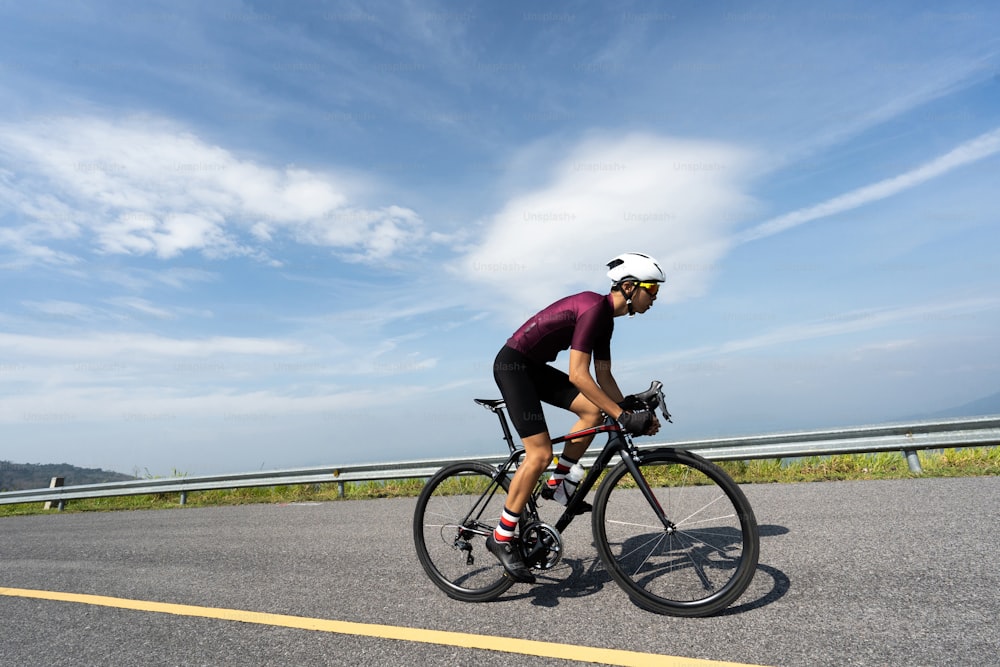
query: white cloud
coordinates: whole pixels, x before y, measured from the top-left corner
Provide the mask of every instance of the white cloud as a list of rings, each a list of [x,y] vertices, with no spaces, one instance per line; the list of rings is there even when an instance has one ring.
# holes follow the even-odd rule
[[[155,285],[164,285],[179,290],[186,290],[196,283],[213,282],[219,278],[217,274],[198,268],[170,267],[157,268],[157,270],[138,268],[125,269],[99,267],[91,273],[102,281],[136,291],[141,291]]]
[[[118,297],[116,298],[106,299],[109,304],[123,308],[136,313],[157,319],[166,320],[176,318],[176,314],[167,309],[157,306],[145,299],[134,297]]]
[[[310,413],[319,414],[336,410],[346,411],[352,407],[374,403],[383,398],[374,392],[349,390],[306,396],[291,396],[269,391],[236,391],[224,390],[185,394],[151,387],[91,386],[82,387],[64,386],[54,388],[45,398],[16,396],[6,397],[0,409],[0,423],[35,422],[74,422],[101,420],[166,422],[195,417],[213,417],[224,422],[260,423],[277,417]]]
[[[902,324],[962,321],[972,319],[979,313],[997,310],[1000,306],[1000,298],[969,298],[959,300],[886,308],[876,308],[845,313],[838,316],[780,326],[756,335],[728,341],[718,345],[701,346],[687,350],[677,351],[659,357],[657,361],[676,361],[685,359],[709,357],[788,345],[796,343],[881,329]],[[902,346],[906,341],[897,342],[896,347]]]
[[[642,251],[657,257],[667,274],[666,300],[679,300],[703,293],[715,265],[728,248],[725,241],[736,222],[755,206],[742,187],[749,174],[749,153],[738,148],[720,143],[681,140],[647,134],[632,134],[624,136],[599,136],[584,141],[555,164],[549,184],[514,197],[485,223],[481,241],[452,268],[465,279],[483,283],[521,303],[541,304],[576,288],[604,289],[606,262],[623,251]]]
[[[44,301],[25,301],[21,304],[30,310],[48,317],[71,319],[87,319],[91,317],[95,314],[92,308],[83,304],[59,300],[48,300]]]
[[[171,309],[158,306],[145,299],[134,297],[116,297],[102,300],[112,307],[111,309],[74,302],[53,299],[40,301],[25,300],[20,303],[27,311],[40,316],[44,319],[66,323],[73,321],[92,323],[103,320],[122,320],[139,316],[161,320],[176,319],[179,314],[206,316],[206,312],[187,308]]]
[[[216,336],[196,339],[173,338],[151,334],[105,333],[74,337],[35,336],[16,334],[0,333],[0,349],[17,358],[29,357],[40,357],[48,359],[86,359],[91,360],[120,359],[129,354],[138,354],[150,361],[160,358],[187,357],[202,357],[219,354],[252,355],[273,355],[296,354],[304,351],[305,347],[302,343],[260,338]],[[55,303],[55,308],[61,312],[66,312]]]
[[[995,129],[958,146],[952,150],[906,173],[865,186],[815,205],[796,210],[771,219],[748,230],[737,237],[738,242],[743,243],[774,235],[802,224],[849,210],[892,196],[960,167],[990,156],[1000,152],[1000,129]]]
[[[422,221],[414,211],[396,206],[390,206],[375,210],[351,208],[341,208],[329,215],[304,221],[296,226],[294,233],[299,242],[315,245],[338,246],[359,250],[345,252],[345,258],[355,261],[365,261],[385,259],[418,243],[424,237]],[[270,228],[266,227],[255,230],[255,233],[271,236]]]
[[[56,118],[36,122],[0,124],[0,173],[0,203],[15,222],[0,237],[0,242],[22,256],[51,261],[70,261],[70,256],[46,246],[52,241],[90,237],[99,251],[114,254],[153,255],[168,259],[189,251],[199,251],[208,257],[243,255],[266,258],[266,244],[283,232],[298,242],[329,247],[357,262],[384,259],[424,239],[423,223],[414,211],[394,205],[370,209],[351,201],[356,185],[351,179],[293,166],[278,168],[249,161],[159,119],[138,116],[114,123],[96,118]]]

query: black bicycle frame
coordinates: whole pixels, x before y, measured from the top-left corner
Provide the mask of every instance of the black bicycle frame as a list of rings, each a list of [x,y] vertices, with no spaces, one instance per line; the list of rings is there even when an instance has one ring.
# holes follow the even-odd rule
[[[607,417],[603,425],[571,433],[552,439],[553,445],[601,433],[609,433],[609,438],[586,475],[580,483],[555,526],[556,531],[563,532],[578,514],[578,509],[593,486],[616,454],[620,454],[622,460],[646,499],[655,510],[665,529],[673,530],[675,526],[666,516],[663,509],[643,475],[638,465],[640,455],[638,450],[614,419]],[[524,448],[516,446],[508,424],[502,401],[476,401],[497,415],[506,441],[512,454],[498,469],[497,482],[513,468],[524,454]],[[529,499],[526,511],[533,518],[537,518],[537,489]],[[491,486],[483,496],[493,493],[495,486]]]

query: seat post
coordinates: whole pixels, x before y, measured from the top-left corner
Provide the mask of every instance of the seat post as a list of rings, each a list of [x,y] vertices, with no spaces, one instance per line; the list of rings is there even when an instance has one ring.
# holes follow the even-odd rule
[[[507,443],[509,448],[512,453],[517,450],[513,438],[503,406],[497,406],[494,411],[497,415],[501,425],[505,440]]]
[[[500,399],[474,399],[474,402],[495,413],[498,417],[503,433],[504,439],[508,445],[511,453],[518,451],[504,411],[505,402],[503,398]]]

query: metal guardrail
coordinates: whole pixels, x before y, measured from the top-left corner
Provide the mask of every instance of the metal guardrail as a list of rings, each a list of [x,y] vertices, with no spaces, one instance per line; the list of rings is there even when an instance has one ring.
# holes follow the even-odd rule
[[[641,446],[640,449],[667,447],[689,450],[712,460],[740,460],[899,451],[906,457],[911,471],[921,473],[917,450],[1000,445],[1000,414],[985,417],[904,423],[701,440],[663,442]],[[0,493],[0,504],[39,502],[56,502],[61,510],[66,501],[89,498],[167,493],[179,493],[181,505],[186,502],[187,493],[194,491],[305,484],[337,483],[342,497],[347,483],[356,482],[429,477],[445,465],[471,457],[452,458],[389,463],[335,466],[228,474],[150,479],[14,491]],[[491,465],[506,461],[507,455],[475,458]],[[589,465],[594,457],[586,457],[583,462]]]

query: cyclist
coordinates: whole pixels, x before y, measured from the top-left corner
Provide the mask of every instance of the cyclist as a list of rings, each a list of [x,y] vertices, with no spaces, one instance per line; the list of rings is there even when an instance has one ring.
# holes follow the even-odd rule
[[[572,411],[579,417],[571,432],[599,426],[606,415],[613,417],[632,435],[653,435],[659,430],[659,422],[650,411],[630,412],[621,407],[628,405],[611,372],[610,345],[615,317],[646,312],[656,299],[660,284],[665,281],[664,273],[654,259],[642,253],[624,253],[607,264],[612,285],[608,295],[584,292],[565,297],[540,311],[526,322],[510,337],[497,355],[494,365],[494,376],[508,409],[508,413],[524,445],[525,455],[510,483],[504,508],[497,527],[487,540],[487,547],[500,561],[509,575],[517,581],[533,583],[536,579],[524,562],[514,542],[520,515],[540,477],[552,461],[553,448],[542,410],[542,402]],[[554,474],[543,491],[545,497],[565,495],[554,493],[572,466],[577,463],[593,439],[591,435],[567,442]],[[564,349],[569,349],[569,374],[549,365]]]

